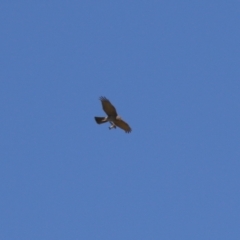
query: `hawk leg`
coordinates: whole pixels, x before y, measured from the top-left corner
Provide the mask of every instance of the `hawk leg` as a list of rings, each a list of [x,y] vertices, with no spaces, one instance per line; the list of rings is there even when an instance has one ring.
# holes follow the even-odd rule
[[[110,131],[113,127],[114,128],[116,129],[116,125],[112,122],[109,122],[111,123],[111,126],[109,127]]]

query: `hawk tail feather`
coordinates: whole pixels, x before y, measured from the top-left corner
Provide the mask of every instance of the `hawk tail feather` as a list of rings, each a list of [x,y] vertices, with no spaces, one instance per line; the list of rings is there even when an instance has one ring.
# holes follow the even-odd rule
[[[106,118],[104,117],[95,117],[95,119],[96,123],[101,124],[107,122]]]

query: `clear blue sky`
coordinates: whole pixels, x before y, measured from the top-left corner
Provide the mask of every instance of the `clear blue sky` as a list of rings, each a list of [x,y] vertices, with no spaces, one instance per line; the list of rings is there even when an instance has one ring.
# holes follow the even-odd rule
[[[140,1],[15,1],[1,1],[0,8],[0,70],[0,129],[0,240],[50,240],[54,239],[115,240],[194,240],[240,240],[240,2],[236,0],[224,1],[209,0],[197,1]],[[119,129],[109,131],[108,124],[96,125],[93,116],[104,116],[99,99],[100,95],[109,98],[123,118],[134,129],[130,135]]]

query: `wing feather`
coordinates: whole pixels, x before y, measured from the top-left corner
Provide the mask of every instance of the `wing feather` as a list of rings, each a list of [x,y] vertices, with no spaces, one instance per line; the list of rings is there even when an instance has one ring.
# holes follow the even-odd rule
[[[102,104],[103,109],[108,116],[115,116],[115,117],[117,116],[117,112],[115,108],[111,103],[106,97],[100,97],[100,100]]]
[[[120,119],[115,119],[114,122],[114,124],[118,127],[122,129],[127,133],[129,133],[133,130],[131,128],[126,122],[119,118]]]

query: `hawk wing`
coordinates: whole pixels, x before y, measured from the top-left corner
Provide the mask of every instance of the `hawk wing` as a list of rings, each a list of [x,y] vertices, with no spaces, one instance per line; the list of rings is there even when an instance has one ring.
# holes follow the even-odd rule
[[[122,129],[127,133],[130,133],[132,130],[128,124],[120,118],[118,118],[114,120],[114,124],[118,127]]]
[[[117,114],[115,107],[111,104],[111,102],[105,97],[100,97],[100,100],[102,104],[103,109],[108,116],[115,116],[116,118]]]

